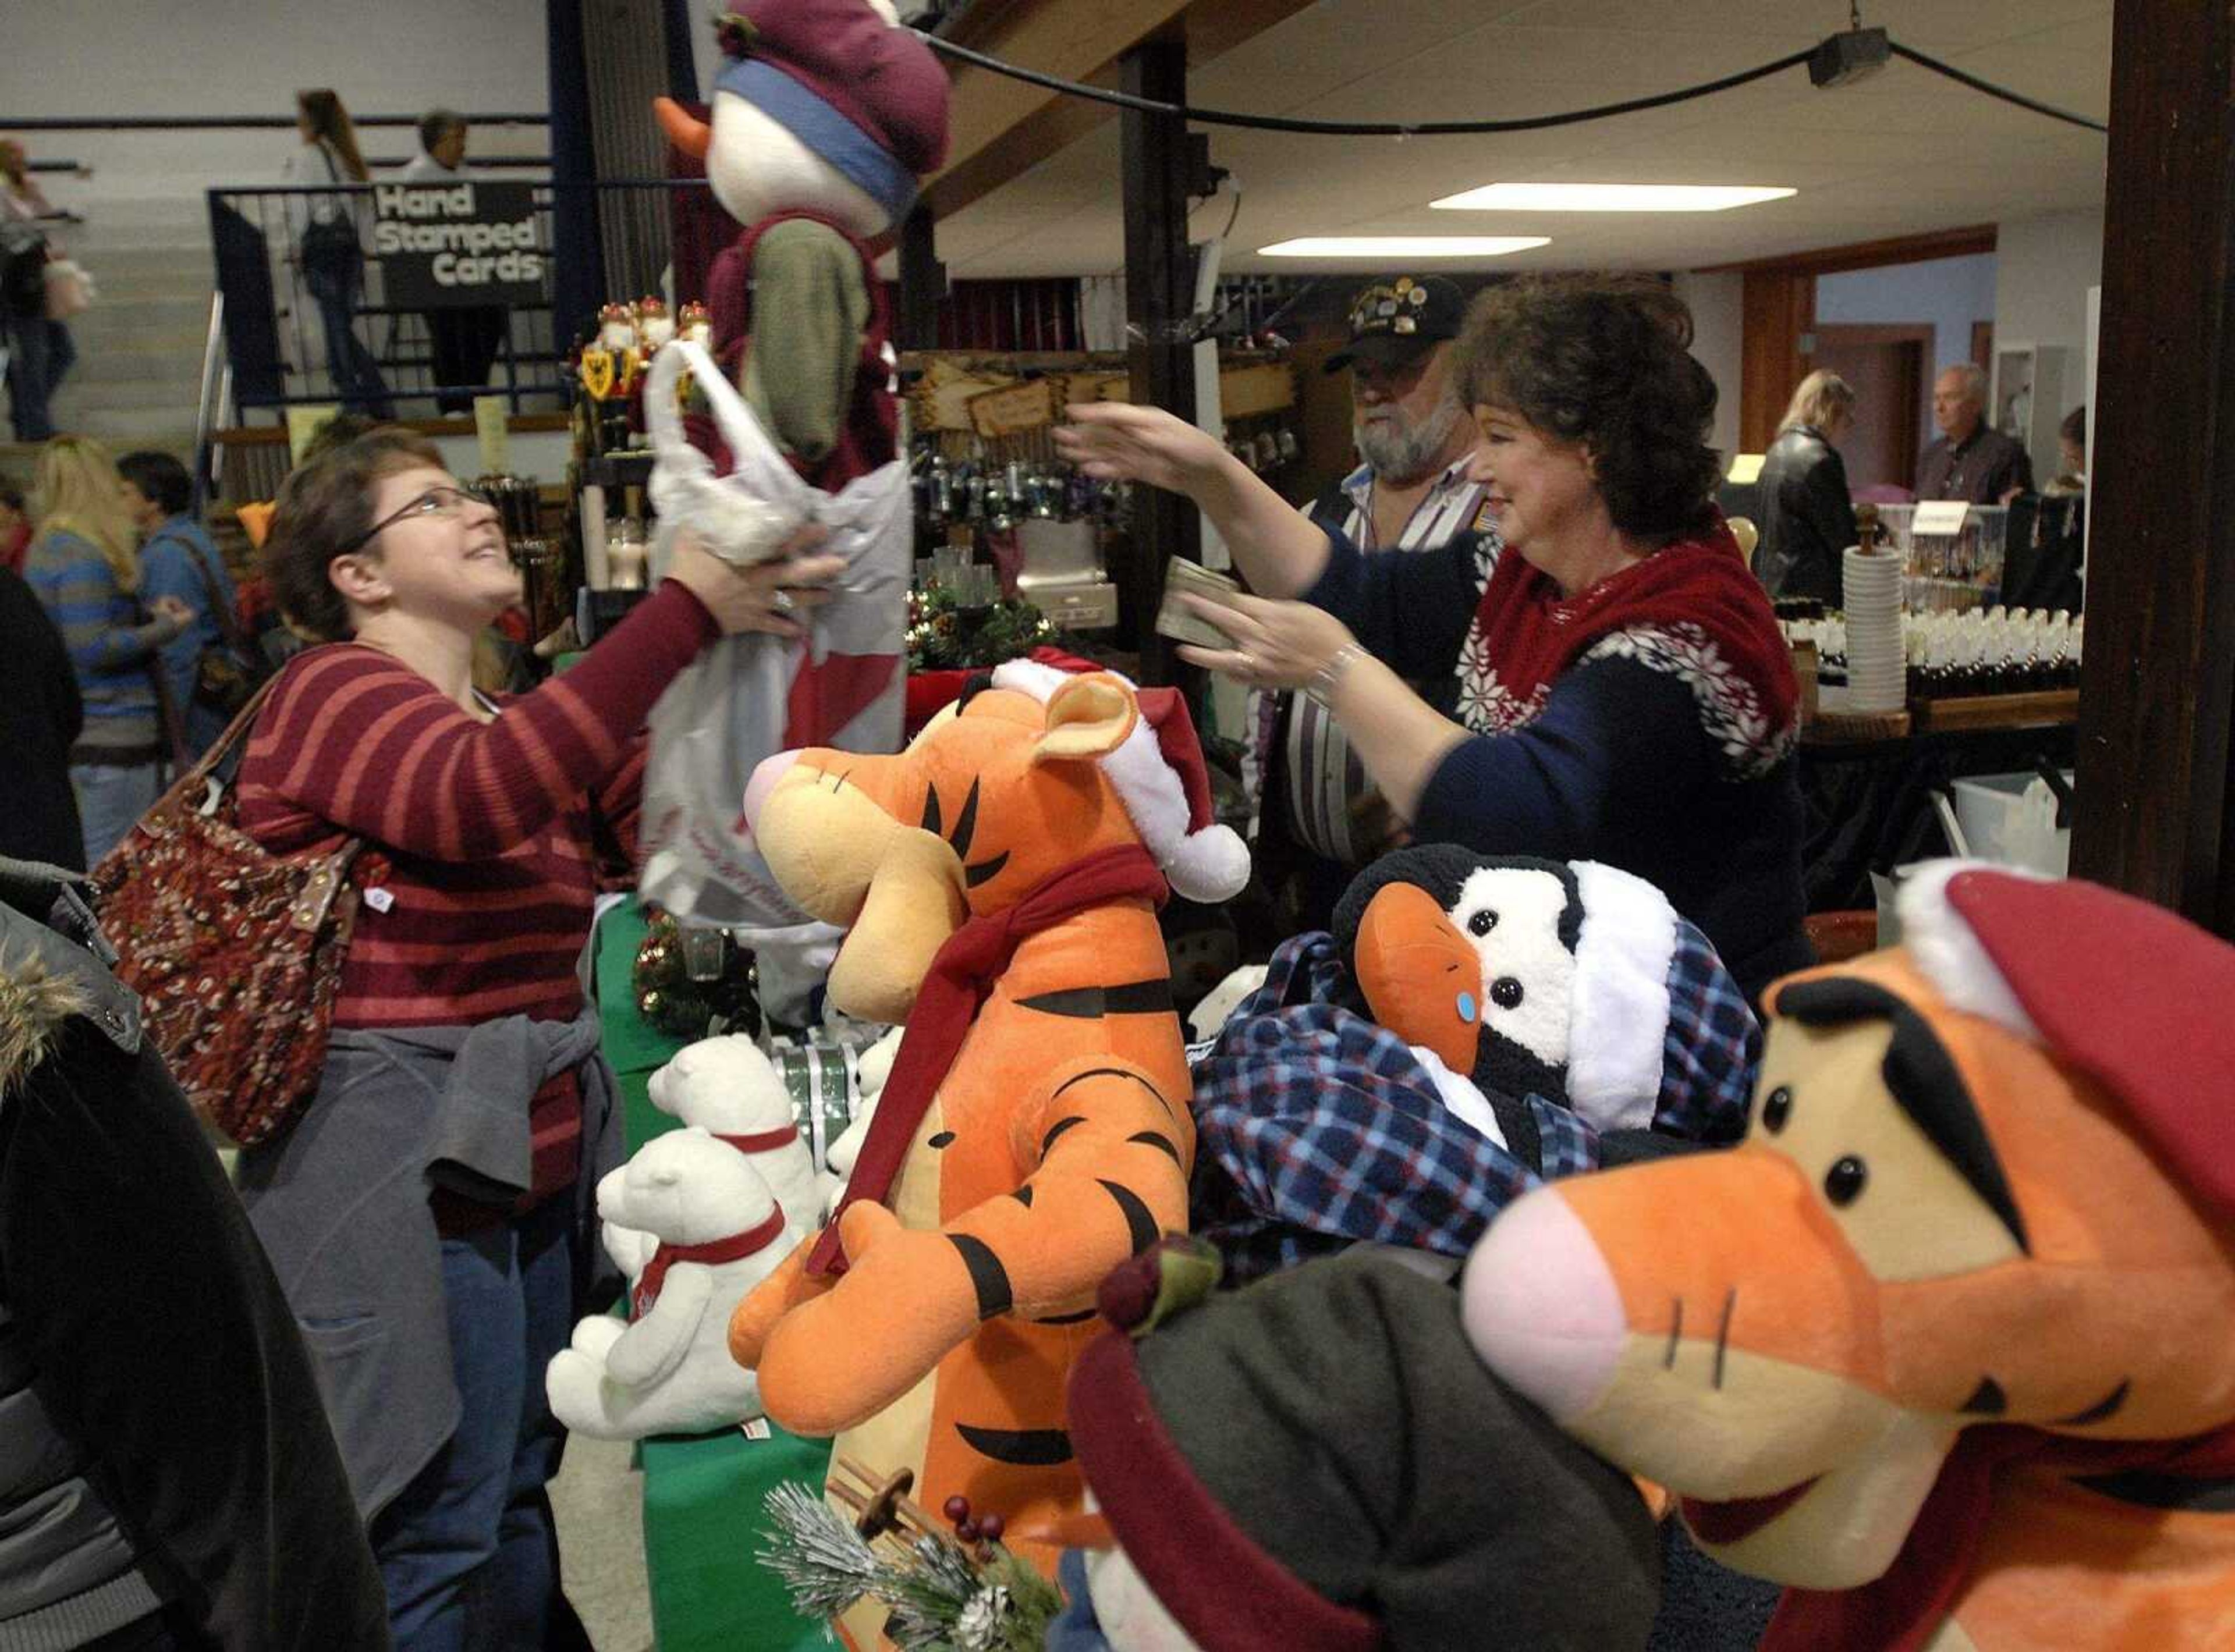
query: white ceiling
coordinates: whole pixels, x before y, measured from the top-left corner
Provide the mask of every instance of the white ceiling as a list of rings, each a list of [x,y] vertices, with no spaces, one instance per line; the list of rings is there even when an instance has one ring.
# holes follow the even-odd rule
[[[1213,159],[1243,184],[1241,216],[1224,263],[1229,271],[1361,270],[1370,266],[1257,258],[1255,249],[1295,235],[1345,233],[1545,234],[1550,246],[1491,261],[1451,260],[1447,269],[1606,267],[1678,269],[2101,205],[2106,138],[2005,104],[1897,60],[1869,80],[1830,91],[1813,88],[1803,67],[1704,100],[1583,125],[1510,136],[1363,140],[1210,128]],[[1421,121],[1527,116],[1656,94],[1768,62],[1847,26],[1847,0],[1320,0],[1190,76],[1188,101],[1199,107],[1326,119]],[[1888,27],[1896,41],[2028,95],[2102,121],[2108,113],[2112,0],[1864,0],[1865,24]],[[1114,121],[938,227],[938,254],[958,277],[1078,275],[1123,267],[1118,125]],[[1773,184],[1797,187],[1796,197],[1720,213],[1635,215],[1431,212],[1428,200],[1498,180]],[[1225,197],[1196,210],[1197,235],[1215,232],[1231,206]]]

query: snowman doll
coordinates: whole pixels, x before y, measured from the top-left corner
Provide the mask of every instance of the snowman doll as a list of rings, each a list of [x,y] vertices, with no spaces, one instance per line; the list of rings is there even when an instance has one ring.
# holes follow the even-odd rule
[[[882,0],[749,0],[717,25],[723,56],[706,122],[661,99],[659,117],[677,148],[703,159],[714,195],[744,229],[711,268],[705,306],[711,350],[691,340],[691,318],[655,358],[646,406],[657,463],[651,491],[665,531],[690,530],[717,553],[743,565],[775,556],[803,524],[819,523],[848,566],[803,640],[750,633],[717,642],[671,690],[653,718],[644,816],[644,894],[688,921],[726,923],[756,950],[764,986],[808,981],[812,963],[788,971],[783,959],[826,955],[832,938],[782,896],[739,820],[744,786],[759,759],[809,744],[868,751],[895,751],[903,734],[905,605],[913,552],[906,460],[899,447],[895,357],[870,243],[890,235],[914,203],[920,178],[941,166],[947,148],[947,78],[927,48]],[[686,373],[710,416],[683,419],[674,396]]]

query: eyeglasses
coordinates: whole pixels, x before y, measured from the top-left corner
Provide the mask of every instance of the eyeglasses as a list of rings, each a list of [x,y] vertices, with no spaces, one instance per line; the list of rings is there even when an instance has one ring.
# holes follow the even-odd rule
[[[475,506],[495,509],[490,497],[477,489],[451,485],[437,485],[421,493],[334,553],[337,556],[352,554],[370,542],[390,526],[409,520],[456,517]]]

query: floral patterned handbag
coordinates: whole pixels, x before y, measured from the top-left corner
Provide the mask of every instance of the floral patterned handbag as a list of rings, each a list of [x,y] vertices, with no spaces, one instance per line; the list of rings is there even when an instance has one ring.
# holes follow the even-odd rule
[[[95,869],[90,877],[103,933],[121,954],[115,973],[142,999],[145,1026],[199,1114],[237,1144],[252,1146],[290,1123],[315,1092],[323,1066],[332,1011],[359,901],[349,875],[364,846],[357,838],[324,849],[283,856],[269,853],[238,826],[235,790],[217,777],[221,764],[246,738],[271,685],[267,682],[213,744]]]

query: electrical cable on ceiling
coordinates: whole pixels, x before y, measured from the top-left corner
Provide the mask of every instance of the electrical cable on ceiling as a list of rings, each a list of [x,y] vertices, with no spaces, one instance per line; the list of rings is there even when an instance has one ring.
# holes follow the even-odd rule
[[[927,46],[950,57],[1010,78],[1073,96],[1150,114],[1179,117],[1196,124],[1311,134],[1399,137],[1491,134],[1543,130],[1669,106],[1718,94],[1810,62],[1814,49],[1799,51],[1751,69],[1664,94],[1551,115],[1512,119],[1410,123],[1322,121],[1253,115],[1166,102],[1083,83],[1014,65],[926,31],[919,31]],[[2053,119],[2104,134],[2108,126],[1986,82],[1896,43],[1890,48],[1895,55],[1973,89]],[[1859,6],[1851,7],[1859,26]]]
[[[1730,89],[1808,62],[1812,52],[1806,50],[1748,70],[1678,91],[1556,115],[1504,120],[1412,123],[1331,121],[1251,115],[1173,104],[1071,81],[1013,65],[931,34],[921,35],[926,43],[935,50],[992,72],[1071,95],[1151,114],[1179,116],[1197,124],[1314,134],[1399,137],[1486,134],[1539,130],[1659,108]]]
[[[1895,42],[1889,43],[1891,53],[1931,72],[1938,74],[1968,88],[2042,115],[2099,133],[2107,133],[2107,124],[2043,103],[1976,77]]]

